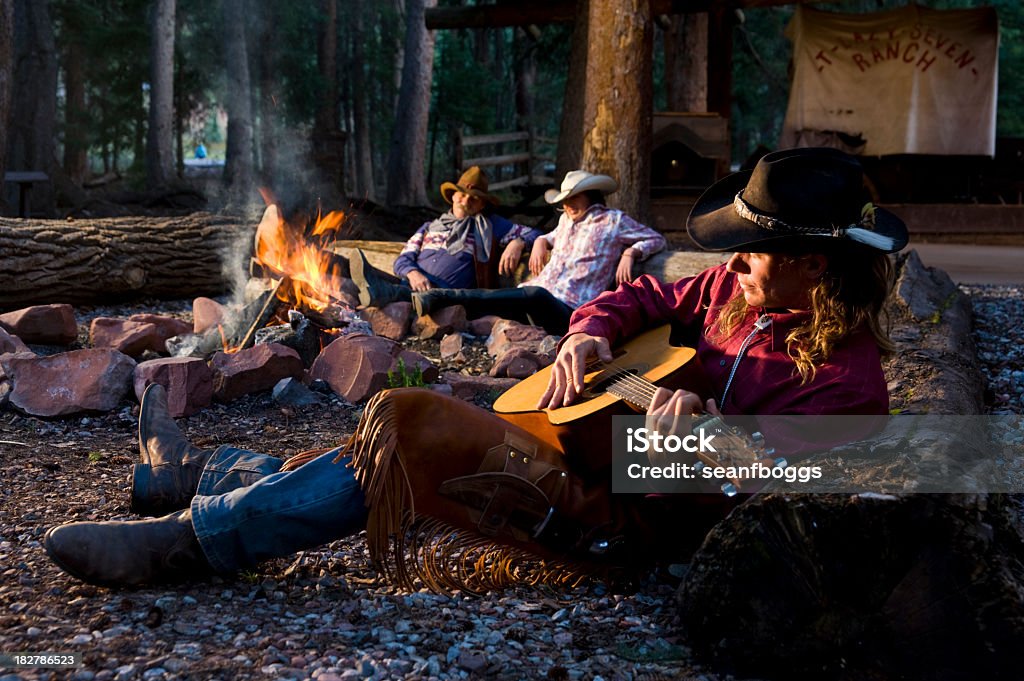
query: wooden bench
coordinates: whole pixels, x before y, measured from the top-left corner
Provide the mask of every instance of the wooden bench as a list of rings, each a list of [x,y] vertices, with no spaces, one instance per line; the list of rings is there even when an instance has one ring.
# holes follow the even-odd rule
[[[48,182],[50,179],[46,173],[39,171],[14,171],[5,173],[4,182],[14,183],[19,185],[19,217],[26,218],[30,217],[30,193],[33,184],[37,182]]]

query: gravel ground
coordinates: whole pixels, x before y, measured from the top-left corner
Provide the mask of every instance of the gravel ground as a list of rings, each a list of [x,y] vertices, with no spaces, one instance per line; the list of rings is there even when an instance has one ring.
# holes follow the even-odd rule
[[[961,289],[971,297],[975,318],[974,336],[979,356],[987,382],[986,403],[992,414],[1024,414],[1024,288],[1017,286],[1001,286],[961,285]]]
[[[477,597],[398,593],[376,578],[359,536],[237,575],[170,588],[111,590],[86,585],[64,575],[46,557],[40,543],[47,527],[70,520],[126,518],[128,514],[128,470],[134,458],[137,405],[126,401],[122,409],[108,414],[48,421],[0,411],[0,652],[78,652],[86,663],[77,670],[0,670],[0,681],[19,679],[322,679],[356,678],[521,679],[729,679],[696,666],[674,629],[672,600],[683,566],[660,566],[632,587],[620,591],[597,582],[569,591],[518,589]],[[215,405],[179,423],[200,447],[226,442],[286,456],[307,448],[331,446],[350,433],[358,417],[358,408],[335,399],[317,407],[279,407],[266,396],[248,396],[229,405]],[[974,298],[976,340],[990,385],[991,412],[1024,414],[1024,289],[974,286],[962,288]],[[99,314],[121,316],[140,308],[76,309],[81,322]],[[187,304],[163,305],[146,311],[169,311],[187,318]]]
[[[359,678],[638,679],[689,678],[715,681],[723,677],[701,671],[674,633],[672,599],[682,566],[660,566],[628,589],[617,590],[596,581],[571,591],[523,588],[478,597],[399,593],[377,578],[359,536],[236,575],[168,588],[113,590],[86,585],[65,575],[48,560],[40,543],[47,528],[66,521],[128,519],[128,472],[136,456],[137,403],[126,400],[120,411],[47,421],[3,410],[0,419],[0,653],[77,652],[85,661],[79,670],[0,670],[0,681],[19,679],[145,680],[174,679],[318,679]],[[287,457],[305,449],[336,445],[353,431],[360,409],[333,396],[322,406],[280,407],[267,395],[254,395],[223,405],[216,404],[179,422],[192,441],[204,448],[226,443]],[[123,316],[140,311],[169,313],[189,320],[188,302],[152,302],[145,304],[75,309],[84,345],[89,321],[96,316]],[[475,370],[488,364],[480,340],[466,351]],[[437,343],[412,343],[413,348],[436,359]],[[41,354],[64,349],[34,347]]]

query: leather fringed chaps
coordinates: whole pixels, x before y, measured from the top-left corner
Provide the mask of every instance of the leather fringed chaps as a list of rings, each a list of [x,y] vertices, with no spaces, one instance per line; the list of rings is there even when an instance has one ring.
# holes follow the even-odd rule
[[[608,489],[584,493],[566,468],[562,454],[523,430],[476,406],[423,389],[398,389],[381,392],[368,402],[354,435],[337,459],[350,455],[368,507],[367,542],[370,555],[392,582],[404,588],[415,589],[417,580],[431,590],[442,592],[454,590],[481,592],[520,583],[576,584],[593,569],[570,559],[574,546],[558,546],[559,541],[540,543],[529,530],[542,525],[546,518],[536,510],[543,501],[545,512],[570,510],[599,526],[608,524]],[[516,462],[523,477],[480,469],[500,461],[503,456]],[[571,543],[579,544],[587,538],[579,535]],[[518,451],[530,448],[529,457]]]

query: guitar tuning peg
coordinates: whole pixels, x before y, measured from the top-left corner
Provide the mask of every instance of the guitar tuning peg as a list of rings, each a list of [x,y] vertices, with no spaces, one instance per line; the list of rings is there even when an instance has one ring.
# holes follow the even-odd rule
[[[775,448],[768,448],[763,451],[765,458],[772,458],[775,453]]]
[[[705,464],[703,461],[699,461],[694,464],[694,471],[699,473],[701,471],[705,468]]]
[[[782,469],[786,468],[788,466],[788,462],[783,456],[778,458],[774,459],[775,467]]]
[[[763,434],[759,431],[755,431],[750,435],[751,439],[756,445],[760,445],[764,443],[765,439]]]
[[[738,492],[737,488],[732,482],[727,482],[722,485],[720,489],[727,497],[731,497],[735,496]]]

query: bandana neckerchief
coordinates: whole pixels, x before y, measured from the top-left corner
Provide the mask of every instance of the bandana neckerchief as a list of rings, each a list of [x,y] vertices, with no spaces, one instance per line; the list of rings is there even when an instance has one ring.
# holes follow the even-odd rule
[[[489,220],[483,214],[462,218],[455,217],[452,212],[448,211],[430,223],[428,227],[428,232],[448,232],[446,243],[447,250],[451,255],[456,255],[464,249],[466,240],[471,231],[474,235],[474,256],[478,262],[488,262],[490,258],[491,245],[493,236],[493,228]]]

